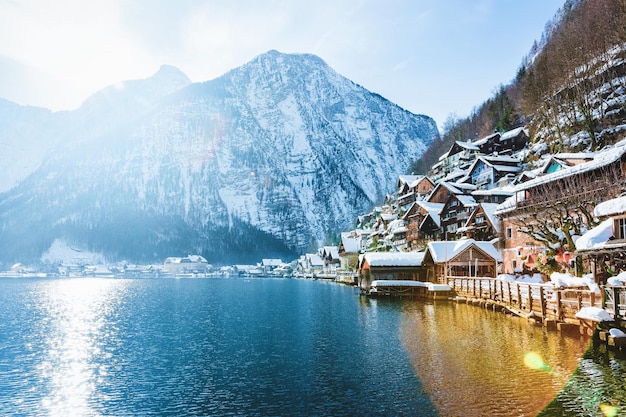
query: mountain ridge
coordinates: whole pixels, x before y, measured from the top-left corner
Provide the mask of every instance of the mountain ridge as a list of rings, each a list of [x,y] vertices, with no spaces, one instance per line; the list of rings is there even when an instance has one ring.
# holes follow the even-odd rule
[[[84,105],[76,112],[63,114],[71,127],[60,150],[17,187],[0,196],[0,231],[21,243],[0,249],[10,261],[37,259],[58,239],[74,246],[104,254],[108,260],[124,259],[145,262],[188,253],[198,253],[213,261],[248,260],[268,255],[296,256],[350,225],[356,214],[380,201],[395,186],[395,180],[438,134],[435,122],[426,116],[411,113],[339,75],[320,58],[309,54],[284,54],[273,50],[213,80],[187,84],[178,76],[179,89],[143,94],[147,101],[127,100],[128,108],[105,100],[104,110],[94,111],[98,106]]]

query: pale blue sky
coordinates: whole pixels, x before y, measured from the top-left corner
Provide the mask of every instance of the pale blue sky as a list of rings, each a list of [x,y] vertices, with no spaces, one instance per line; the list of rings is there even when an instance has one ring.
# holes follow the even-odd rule
[[[28,80],[33,83],[33,73],[40,77],[37,89],[24,87],[9,98],[22,104],[39,105],[57,110],[75,108],[94,91],[119,81],[149,77],[163,64],[176,65],[194,81],[210,80],[270,49],[317,54],[342,75],[413,112],[429,115],[441,126],[451,112],[463,118],[476,106],[491,96],[496,87],[511,80],[535,39],[539,39],[547,22],[563,4],[563,0],[320,0],[313,1],[281,0],[0,0],[0,59],[28,66],[32,71]],[[0,76],[11,79],[1,72],[8,67],[0,65]],[[15,79],[13,87],[23,81]]]

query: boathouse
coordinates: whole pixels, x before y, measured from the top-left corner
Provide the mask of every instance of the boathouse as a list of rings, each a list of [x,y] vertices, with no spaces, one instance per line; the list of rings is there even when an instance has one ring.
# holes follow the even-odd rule
[[[422,263],[422,269],[426,271],[426,281],[447,284],[447,277],[483,277],[496,278],[498,271],[498,264],[502,262],[501,256],[492,243],[477,241],[469,239],[454,241],[429,242],[426,249]]]
[[[426,281],[426,272],[422,267],[422,261],[424,256],[424,252],[370,252],[362,255],[359,264],[359,287],[363,290],[369,290],[373,281],[382,280],[413,281]]]

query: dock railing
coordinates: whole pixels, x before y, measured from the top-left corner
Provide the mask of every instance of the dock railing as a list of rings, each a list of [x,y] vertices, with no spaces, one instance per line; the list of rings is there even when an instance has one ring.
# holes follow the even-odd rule
[[[478,277],[474,278],[447,276],[447,283],[458,296],[470,299],[479,299],[492,302],[520,315],[532,315],[538,319],[564,322],[577,323],[576,313],[586,306],[600,306],[602,302],[600,295],[592,291],[579,288],[569,288],[555,289],[551,285],[524,283],[488,278]],[[618,304],[626,310],[626,292],[620,293],[624,298]]]

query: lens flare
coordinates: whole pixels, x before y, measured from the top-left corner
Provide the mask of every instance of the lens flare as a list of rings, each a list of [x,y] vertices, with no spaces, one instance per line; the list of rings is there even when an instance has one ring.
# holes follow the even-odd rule
[[[532,369],[549,372],[551,372],[551,368],[547,365],[543,359],[538,353],[534,352],[529,352],[524,355],[524,365]]]
[[[619,412],[619,407],[611,405],[605,404],[600,404],[600,408],[602,412],[605,417],[613,417],[618,416]]]

